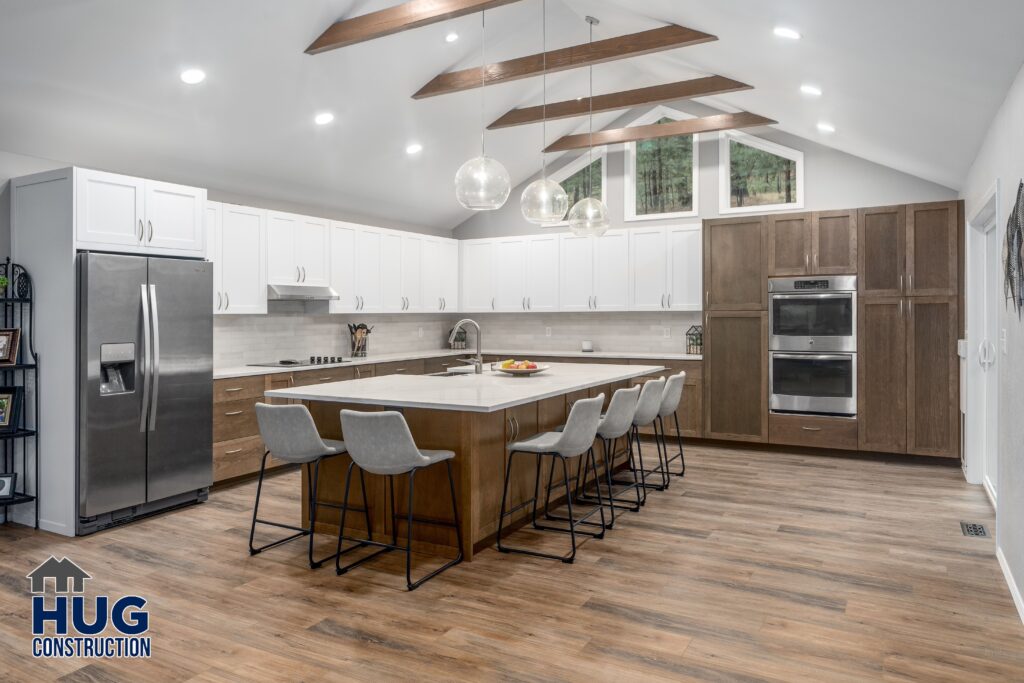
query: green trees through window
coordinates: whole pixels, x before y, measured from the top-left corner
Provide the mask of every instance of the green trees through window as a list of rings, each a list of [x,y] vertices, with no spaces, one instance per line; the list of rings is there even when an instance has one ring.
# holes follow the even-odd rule
[[[688,212],[694,210],[694,176],[693,135],[685,135],[637,142],[635,149],[635,211],[638,216]],[[658,124],[674,122],[673,118],[666,117],[659,120]]]
[[[569,177],[561,183],[569,198],[569,207],[573,206],[582,199],[589,197],[603,200],[603,165],[604,161],[603,157],[595,160],[590,166],[586,166]]]
[[[730,207],[735,208],[753,206],[791,204],[797,202],[797,162],[739,142],[735,140],[729,140]]]

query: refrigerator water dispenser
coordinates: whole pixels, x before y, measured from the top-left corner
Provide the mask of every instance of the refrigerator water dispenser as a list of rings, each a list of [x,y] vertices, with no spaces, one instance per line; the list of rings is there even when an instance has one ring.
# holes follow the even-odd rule
[[[101,376],[100,395],[106,395],[132,393],[135,389],[134,384],[136,360],[134,343],[101,344],[100,363]]]

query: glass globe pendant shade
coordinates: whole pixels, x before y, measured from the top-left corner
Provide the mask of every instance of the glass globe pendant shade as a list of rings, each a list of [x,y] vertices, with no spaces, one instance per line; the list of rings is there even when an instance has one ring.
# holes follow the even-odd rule
[[[524,218],[529,222],[540,225],[552,225],[562,222],[569,208],[569,199],[567,194],[560,184],[546,177],[537,180],[530,184],[524,191],[521,198],[521,208]]]
[[[455,178],[456,196],[461,205],[465,208],[478,211],[497,210],[505,204],[511,192],[511,181],[508,170],[498,161],[485,155],[468,160],[458,171]]]
[[[603,202],[594,198],[583,198],[570,211],[568,220],[570,229],[574,235],[583,236],[588,235],[598,237],[606,233],[610,224],[607,208]]]

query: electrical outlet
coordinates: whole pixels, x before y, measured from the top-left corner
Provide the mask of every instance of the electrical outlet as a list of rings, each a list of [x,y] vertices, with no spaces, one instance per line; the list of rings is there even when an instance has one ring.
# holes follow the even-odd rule
[[[419,327],[418,330],[418,336],[421,340],[422,339],[424,335],[424,331],[422,327]]]
[[[1000,330],[1000,339],[1001,347],[1003,355],[1008,355],[1008,344],[1007,331],[1005,327]]]
[[[663,337],[667,339],[672,337],[671,336],[671,328],[666,326],[663,330]]]
[[[545,336],[547,337],[551,337],[552,335],[552,329],[549,327],[545,327]]]

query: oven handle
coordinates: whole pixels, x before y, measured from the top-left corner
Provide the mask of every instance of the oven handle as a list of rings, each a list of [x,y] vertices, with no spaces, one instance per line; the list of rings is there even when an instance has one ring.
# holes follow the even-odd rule
[[[815,354],[795,353],[771,352],[772,358],[780,358],[802,360],[853,360],[853,354]]]
[[[855,293],[853,292],[833,292],[829,293],[803,294],[772,294],[772,299],[812,299],[843,298],[848,298],[852,299]]]

